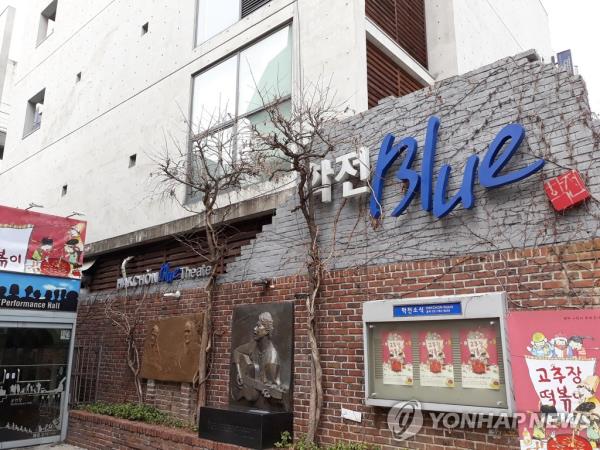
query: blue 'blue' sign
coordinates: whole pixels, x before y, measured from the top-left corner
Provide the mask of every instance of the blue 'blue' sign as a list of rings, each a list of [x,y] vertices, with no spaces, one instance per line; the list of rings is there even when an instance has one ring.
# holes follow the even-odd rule
[[[394,305],[393,314],[394,317],[406,317],[423,316],[446,315],[461,315],[462,311],[461,302],[452,302],[450,303],[429,304],[417,305]]]
[[[541,159],[523,168],[501,174],[502,169],[506,166],[524,139],[525,129],[519,124],[509,124],[500,131],[490,145],[481,162],[478,155],[470,155],[465,166],[462,185],[456,194],[447,200],[447,190],[452,166],[446,164],[442,166],[434,185],[433,171],[440,119],[434,116],[429,119],[426,135],[422,167],[420,173],[411,168],[417,153],[418,145],[416,139],[412,137],[405,138],[394,144],[395,136],[387,133],[381,145],[373,179],[373,189],[370,201],[370,212],[373,218],[380,218],[385,175],[397,158],[404,152],[405,156],[396,174],[398,180],[406,183],[406,191],[403,198],[391,213],[392,217],[397,217],[405,211],[419,190],[421,195],[421,206],[423,210],[432,212],[438,218],[444,217],[461,202],[467,210],[474,206],[473,190],[477,169],[479,168],[479,184],[487,188],[495,188],[519,181],[542,169],[545,161]]]

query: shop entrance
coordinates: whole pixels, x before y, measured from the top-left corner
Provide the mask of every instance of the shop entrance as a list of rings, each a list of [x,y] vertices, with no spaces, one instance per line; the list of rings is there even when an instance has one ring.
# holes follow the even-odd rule
[[[64,439],[66,432],[67,410],[71,355],[73,351],[73,329],[74,315],[70,317],[55,317],[59,321],[45,322],[31,322],[32,316],[3,318],[0,324],[0,449],[56,442]]]

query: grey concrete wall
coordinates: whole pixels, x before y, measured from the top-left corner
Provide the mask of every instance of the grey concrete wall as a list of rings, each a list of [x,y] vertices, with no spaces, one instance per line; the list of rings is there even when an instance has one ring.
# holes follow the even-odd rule
[[[588,239],[599,236],[600,163],[594,158],[600,147],[597,129],[594,134],[584,81],[552,66],[539,63],[531,51],[497,62],[461,76],[451,78],[402,98],[387,100],[377,107],[339,123],[332,131],[333,138],[354,138],[357,144],[367,146],[371,153],[371,165],[375,167],[379,146],[386,133],[391,132],[399,139],[409,136],[417,138],[419,148],[413,169],[420,170],[428,118],[433,114],[441,118],[441,123],[434,172],[434,183],[441,164],[449,163],[452,167],[450,196],[462,180],[463,167],[469,154],[478,154],[481,158],[497,133],[508,123],[520,123],[526,128],[526,139],[504,171],[523,167],[541,157],[547,162],[541,171],[519,182],[491,190],[475,184],[475,207],[467,211],[460,205],[449,215],[439,220],[421,209],[419,193],[404,214],[395,219],[389,215],[402,196],[400,183],[393,178],[403,156],[394,163],[387,175],[383,199],[384,218],[375,230],[368,215],[368,198],[348,200],[341,212],[336,227],[334,221],[342,199],[341,185],[334,186],[332,204],[318,204],[318,218],[324,255],[330,255],[329,268],[341,268],[458,255]],[[267,226],[254,242],[245,247],[238,261],[229,265],[224,281],[231,281],[300,274],[306,257],[306,230],[300,214],[291,212],[296,204],[293,197],[278,208],[272,224]],[[543,182],[572,168],[581,172],[596,199],[563,214],[555,213],[543,191]],[[335,154],[348,153],[352,148],[342,145],[336,148]],[[332,245],[333,229],[337,228],[336,245]]]

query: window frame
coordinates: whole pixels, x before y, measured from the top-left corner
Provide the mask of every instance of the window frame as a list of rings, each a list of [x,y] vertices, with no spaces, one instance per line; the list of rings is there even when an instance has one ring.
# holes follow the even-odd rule
[[[45,103],[46,88],[43,88],[29,99],[27,102],[25,116],[23,134],[23,139],[34,133],[40,129],[42,125],[44,116],[42,111],[41,117],[38,125],[36,127],[35,117],[36,119],[36,105],[40,104],[44,105]]]
[[[258,36],[245,45],[238,48],[234,51],[224,56],[213,63],[192,74],[190,83],[191,91],[189,106],[189,115],[190,119],[189,123],[188,146],[188,167],[190,167],[190,159],[193,153],[194,138],[219,132],[223,130],[231,127],[235,136],[238,132],[238,126],[240,122],[249,117],[276,105],[280,105],[292,101],[294,81],[295,54],[294,49],[294,35],[293,22],[291,19],[278,26]],[[290,50],[290,92],[284,96],[276,98],[266,104],[247,111],[242,114],[238,114],[239,110],[239,92],[241,54],[245,51],[261,41],[285,29],[288,29]],[[196,133],[194,129],[193,119],[194,101],[196,91],[195,86],[196,77],[211,70],[228,59],[235,56],[236,62],[235,109],[233,118],[222,122],[200,133]],[[186,202],[193,202],[198,198],[191,194],[191,187],[186,188]],[[239,139],[234,139],[232,153],[236,159],[239,155],[238,149]]]
[[[38,27],[38,34],[36,42],[36,48],[40,46],[44,42],[54,33],[56,25],[56,21],[58,10],[58,0],[53,0],[40,12],[40,19]],[[55,24],[52,30],[48,34],[48,26],[51,19]],[[42,37],[42,30],[44,30],[43,33],[44,35]],[[49,17],[51,16],[55,17],[52,19]],[[48,12],[53,10],[53,13]]]
[[[199,26],[200,2],[203,0],[195,0],[195,12],[193,40],[193,48],[196,48],[200,46],[229,28],[243,19],[247,17],[256,11],[267,5],[272,0],[267,0],[262,4],[245,15],[243,15],[243,0],[237,0],[238,4],[238,8],[237,19],[233,22],[221,30],[199,42]]]

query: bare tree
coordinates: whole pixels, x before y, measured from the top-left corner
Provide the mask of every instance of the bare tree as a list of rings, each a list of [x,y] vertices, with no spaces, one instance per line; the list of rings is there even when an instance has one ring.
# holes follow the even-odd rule
[[[134,378],[134,382],[139,403],[143,403],[143,394],[142,383],[140,377],[141,364],[138,344],[136,339],[139,327],[143,322],[141,318],[141,311],[147,299],[150,296],[148,287],[143,287],[140,291],[136,290],[130,295],[130,292],[126,282],[123,296],[115,295],[108,295],[105,300],[105,315],[117,328],[124,337],[126,342],[127,350],[126,354],[127,364]],[[121,274],[124,279],[127,280],[126,266],[133,257],[130,256],[124,259],[121,265]]]
[[[253,154],[245,154],[240,151],[240,136],[235,127],[221,128],[214,126],[228,121],[228,117],[212,116],[211,120],[200,125],[199,129],[193,131],[190,124],[189,148],[164,149],[164,153],[154,158],[157,166],[156,174],[159,181],[160,189],[187,211],[201,214],[203,231],[174,237],[189,248],[211,268],[205,285],[206,303],[201,336],[199,362],[197,377],[198,391],[198,408],[206,404],[206,382],[210,373],[209,365],[213,334],[212,309],[217,289],[217,280],[230,249],[230,243],[236,229],[227,223],[230,207],[243,186],[260,172],[260,161]],[[183,202],[176,193],[182,186],[186,189],[186,197],[199,200],[196,202]]]
[[[311,442],[315,441],[323,403],[322,366],[316,329],[317,325],[316,308],[328,264],[332,257],[335,243],[335,230],[339,214],[345,203],[343,202],[336,215],[333,233],[334,238],[328,242],[331,248],[322,248],[321,237],[321,230],[318,224],[315,193],[318,188],[313,186],[314,164],[332,153],[336,147],[344,143],[339,136],[332,139],[335,121],[343,112],[336,103],[330,87],[320,83],[309,86],[291,101],[291,107],[283,103],[274,103],[266,106],[267,119],[265,123],[252,125],[249,135],[251,151],[263,155],[266,163],[270,163],[272,175],[292,174],[296,179],[295,189],[296,205],[294,210],[300,213],[307,231],[307,257],[304,267],[309,286],[305,301],[307,314],[306,322],[309,346],[311,369],[309,417],[307,440]]]

